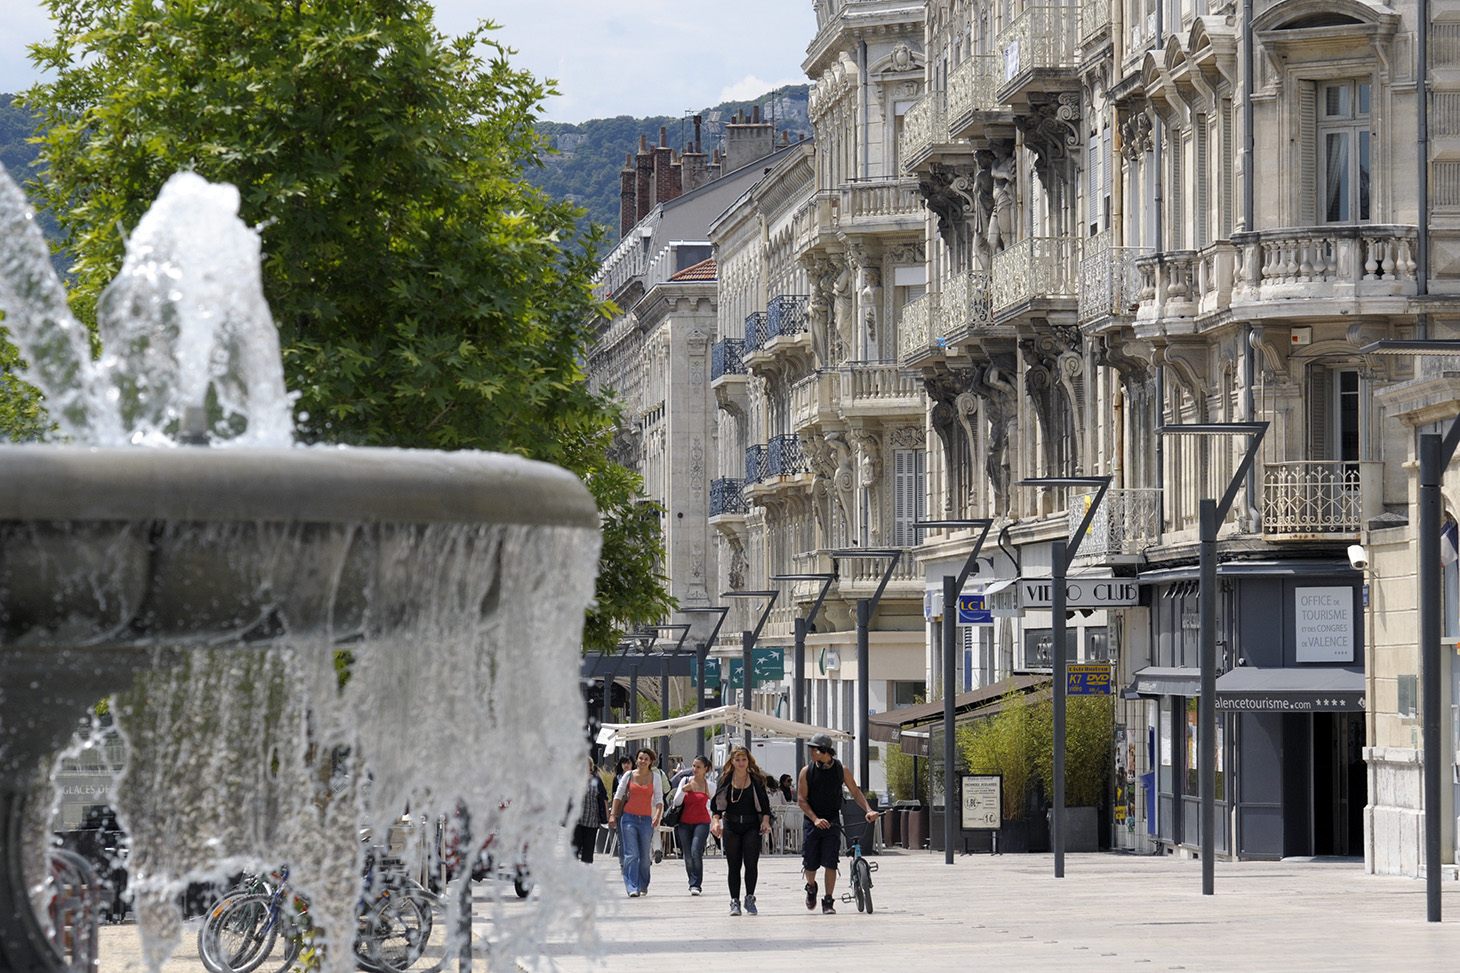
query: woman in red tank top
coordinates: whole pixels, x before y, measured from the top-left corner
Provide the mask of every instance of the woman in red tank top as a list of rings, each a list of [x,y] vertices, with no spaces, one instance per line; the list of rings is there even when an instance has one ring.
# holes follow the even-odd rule
[[[672,806],[684,805],[680,821],[675,829],[677,842],[683,854],[690,894],[695,897],[702,893],[703,856],[710,829],[711,817],[708,804],[715,794],[716,784],[707,777],[711,764],[706,756],[695,756],[692,766],[693,775],[684,779],[677,788],[672,800]]]

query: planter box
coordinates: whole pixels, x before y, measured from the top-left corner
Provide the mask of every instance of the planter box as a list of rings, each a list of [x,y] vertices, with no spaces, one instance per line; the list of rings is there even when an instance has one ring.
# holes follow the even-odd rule
[[[1097,807],[1087,807],[1068,807],[1064,809],[1063,819],[1064,827],[1064,851],[1069,852],[1099,852],[1099,816]],[[1049,819],[1052,825],[1052,809],[1049,813]]]

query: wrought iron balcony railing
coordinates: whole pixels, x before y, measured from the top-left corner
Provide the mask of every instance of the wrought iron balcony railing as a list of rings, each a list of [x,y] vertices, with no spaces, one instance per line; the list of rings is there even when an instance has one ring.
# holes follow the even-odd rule
[[[1324,461],[1299,461],[1265,464],[1262,478],[1262,530],[1265,535],[1313,536],[1349,535],[1357,536],[1362,526],[1364,510],[1364,480],[1373,480],[1370,494],[1378,490],[1377,476],[1382,475],[1377,462]]]
[[[746,375],[746,368],[741,357],[744,346],[744,339],[726,338],[713,344],[711,348],[711,377],[713,381],[727,375]]]
[[[1083,0],[1080,7],[1077,35],[1077,39],[1083,42],[1093,37],[1109,27],[1111,20],[1111,0]]]
[[[769,338],[765,312],[756,311],[747,316],[744,321],[744,343],[742,349],[742,354],[760,350]]]
[[[938,294],[925,294],[903,306],[898,328],[899,362],[905,366],[928,357],[938,351],[940,344],[933,335],[933,323],[938,302]]]
[[[941,345],[946,345],[949,340],[974,333],[993,324],[992,306],[991,275],[987,272],[971,270],[953,276],[943,282],[933,337]]]
[[[1155,253],[1151,248],[1110,247],[1106,235],[1086,242],[1085,255],[1079,264],[1078,317],[1081,323],[1112,317],[1132,317],[1141,301],[1142,277],[1136,259]]]
[[[898,142],[898,155],[904,171],[913,171],[927,156],[934,145],[949,142],[945,92],[931,91],[924,94],[904,115],[904,127]]]
[[[746,447],[745,453],[745,471],[744,484],[747,485],[761,482],[768,475],[767,454],[767,444],[756,444]]]
[[[782,295],[773,298],[768,302],[765,314],[767,339],[804,333],[806,329],[809,297],[803,296]]]
[[[1092,519],[1088,532],[1079,549],[1079,555],[1099,558],[1119,555],[1138,556],[1159,542],[1162,520],[1161,491],[1156,488],[1110,489]],[[1068,511],[1071,532],[1078,529],[1095,494],[1084,493],[1071,496]]]
[[[993,257],[992,302],[994,314],[1036,298],[1073,299],[1075,257],[1078,251],[1078,239],[1063,237],[1036,237],[1022,240]]]
[[[743,480],[734,478],[717,478],[710,482],[709,517],[746,514],[748,508],[743,496]]]
[[[782,434],[771,437],[768,443],[766,468],[768,476],[785,476],[808,472],[809,466],[805,458],[801,442],[796,434]]]
[[[998,34],[997,47],[1003,58],[1001,89],[1006,89],[1021,78],[1035,72],[1077,68],[1075,33],[1078,19],[1078,8],[1062,6],[1032,6],[1026,8],[1011,24]]]
[[[950,134],[965,134],[961,131],[976,115],[996,112],[1001,108],[996,92],[1003,81],[1001,74],[1001,59],[996,55],[971,55],[949,73],[947,93],[947,119]]]

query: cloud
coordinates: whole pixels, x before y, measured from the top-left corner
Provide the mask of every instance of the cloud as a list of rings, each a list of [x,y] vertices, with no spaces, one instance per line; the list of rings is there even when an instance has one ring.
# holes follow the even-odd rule
[[[752,74],[731,85],[723,88],[717,100],[718,102],[733,101],[744,101],[759,97],[784,86],[803,84],[808,83],[806,78],[785,78],[775,81],[765,81]]]

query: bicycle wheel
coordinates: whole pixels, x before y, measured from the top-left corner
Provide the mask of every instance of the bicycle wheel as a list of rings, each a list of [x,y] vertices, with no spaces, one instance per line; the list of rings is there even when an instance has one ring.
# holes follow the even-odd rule
[[[301,936],[294,919],[283,914],[293,907],[286,898],[272,894],[254,894],[225,900],[212,910],[199,936],[199,957],[210,973],[254,973],[262,968],[267,973],[283,973],[298,956]]]
[[[873,912],[871,894],[872,882],[870,876],[870,868],[865,859],[859,857],[854,860],[852,868],[852,880],[856,893],[858,909],[869,913]]]
[[[366,904],[361,916],[356,943],[357,966],[371,973],[425,973],[439,969],[446,959],[444,952],[433,959],[425,959],[435,925],[433,913],[437,905],[436,897],[422,889],[395,889],[384,892]]]

